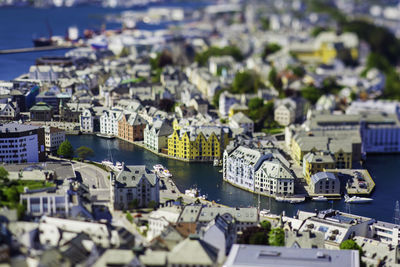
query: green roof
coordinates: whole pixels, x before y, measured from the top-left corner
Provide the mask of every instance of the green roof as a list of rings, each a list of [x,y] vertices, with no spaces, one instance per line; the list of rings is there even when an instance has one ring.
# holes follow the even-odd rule
[[[29,109],[31,110],[29,111],[51,111],[53,108],[49,105],[43,102],[39,102],[37,103]]]

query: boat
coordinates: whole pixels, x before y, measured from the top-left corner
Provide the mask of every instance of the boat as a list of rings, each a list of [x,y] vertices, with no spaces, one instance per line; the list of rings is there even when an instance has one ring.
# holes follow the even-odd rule
[[[122,170],[123,166],[123,164],[117,161],[115,165],[115,168],[120,171]]]
[[[305,198],[304,197],[302,198],[282,197],[277,197],[274,199],[278,202],[284,202],[292,204],[300,203],[305,201]]]
[[[314,197],[313,196],[312,201],[321,202],[325,202],[329,200],[324,196],[316,196],[318,197]]]
[[[262,210],[260,210],[259,214],[260,216],[264,216],[264,217],[269,215],[270,214],[270,210],[264,209]]]
[[[108,43],[105,37],[103,36],[96,36],[88,41],[88,42],[91,46],[93,49],[98,50],[103,49],[107,49],[108,47]]]
[[[102,165],[110,167],[114,167],[114,164],[109,160],[104,160],[100,163],[102,163]]]
[[[110,139],[114,139],[116,137],[111,135],[101,134],[100,133],[95,135],[102,138]]]
[[[191,188],[193,189],[189,189],[185,190],[185,195],[191,197],[195,198],[199,196],[199,190],[195,188]]]
[[[55,43],[52,39],[52,30],[50,26],[48,21],[46,19],[46,25],[48,29],[49,35],[49,37],[41,37],[32,39],[34,47],[39,47],[50,46],[55,45]]]
[[[163,166],[160,164],[158,164],[153,166],[154,172],[160,176],[161,177],[168,178],[172,177],[172,174],[170,173],[168,169],[167,169]]]
[[[347,195],[345,195],[345,202],[348,203],[352,203],[356,204],[363,203],[368,203],[373,201],[373,199],[372,198],[360,197],[356,196],[350,197]]]

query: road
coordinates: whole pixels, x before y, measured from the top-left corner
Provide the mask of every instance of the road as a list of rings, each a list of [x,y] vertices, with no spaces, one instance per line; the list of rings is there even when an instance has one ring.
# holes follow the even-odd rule
[[[89,188],[104,189],[109,189],[110,185],[109,178],[109,173],[100,168],[90,164],[77,162],[73,162],[73,168],[76,173],[80,175],[82,179],[82,183],[87,185]]]

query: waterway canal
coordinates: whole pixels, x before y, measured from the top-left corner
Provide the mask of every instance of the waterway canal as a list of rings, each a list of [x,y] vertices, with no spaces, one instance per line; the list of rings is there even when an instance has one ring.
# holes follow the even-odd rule
[[[173,179],[180,190],[183,191],[195,185],[200,188],[202,194],[208,194],[209,199],[225,205],[234,206],[257,206],[257,195],[239,189],[227,183],[222,181],[222,173],[219,172],[220,168],[213,167],[211,163],[187,163],[160,157],[142,148],[118,139],[109,140],[89,135],[82,135],[80,136],[67,136],[75,149],[81,146],[87,146],[92,148],[96,152],[92,160],[101,161],[109,158],[108,147],[109,147],[114,161],[123,161],[128,165],[146,165],[150,170],[154,164],[159,163],[167,167],[174,176]],[[376,184],[376,188],[371,197],[375,200],[369,204],[358,204],[346,205],[343,200],[330,203],[307,202],[298,204],[279,203],[266,197],[261,197],[261,207],[271,209],[272,212],[279,213],[285,210],[286,214],[291,215],[295,214],[298,209],[312,211],[316,209],[320,209],[333,208],[375,218],[389,222],[393,222],[394,210],[396,200],[400,200],[400,178],[398,174],[400,170],[399,164],[400,160],[400,155],[376,155],[369,156],[365,166],[368,169]]]

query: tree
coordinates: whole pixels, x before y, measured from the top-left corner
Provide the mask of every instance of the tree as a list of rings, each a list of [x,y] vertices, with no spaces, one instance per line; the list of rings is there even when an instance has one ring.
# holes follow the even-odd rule
[[[257,232],[253,234],[252,234],[249,239],[249,244],[256,245],[268,245],[268,237],[266,232]]]
[[[8,181],[8,178],[9,174],[7,170],[4,167],[0,167],[0,181],[1,179],[3,183]]]
[[[139,206],[139,200],[137,199],[133,199],[132,201],[128,203],[128,208],[131,209],[137,209]]]
[[[264,220],[260,223],[262,228],[268,232],[271,230],[271,223],[269,221],[265,220]]]
[[[87,159],[94,156],[94,152],[91,148],[84,146],[79,147],[76,151],[76,152],[79,158],[83,160],[86,159]]]
[[[315,104],[322,95],[322,94],[321,90],[316,88],[317,87],[311,86],[307,86],[302,89],[301,92],[302,97],[308,100],[313,104]]]
[[[147,208],[155,209],[157,206],[157,202],[153,200],[149,202],[147,206],[149,207]]]
[[[133,218],[130,212],[127,212],[126,214],[126,218],[131,224],[133,222]]]
[[[266,58],[267,56],[276,52],[280,50],[281,50],[281,46],[275,43],[270,43],[265,46],[262,54],[262,58]]]
[[[350,239],[343,241],[340,245],[340,249],[343,250],[358,250],[359,252],[360,261],[361,261],[361,257],[363,254],[362,248],[353,240],[351,239]]]
[[[278,90],[280,95],[284,94],[283,93],[282,88],[282,81],[278,76],[277,70],[276,70],[274,66],[270,71],[268,75],[268,80],[273,87],[277,90]]]
[[[67,138],[59,147],[57,153],[60,157],[68,158],[72,158],[74,154],[74,150],[70,142],[69,142]]]
[[[269,233],[269,244],[272,246],[284,246],[284,241],[285,239],[284,234],[284,230],[280,228],[273,228]]]
[[[248,108],[251,110],[254,110],[259,108],[263,106],[264,102],[264,100],[260,98],[254,98],[250,99],[250,100],[248,104]]]
[[[209,58],[213,56],[224,56],[229,55],[233,57],[236,61],[240,61],[243,60],[243,56],[240,50],[240,49],[235,46],[228,46],[220,48],[220,47],[211,46],[206,50],[202,52],[195,55],[195,60],[199,65],[204,66],[207,64]]]
[[[234,80],[232,84],[232,93],[237,94],[243,94],[256,93],[259,87],[262,85],[260,80],[257,74],[251,71],[245,71],[241,72],[238,72],[235,76]]]

